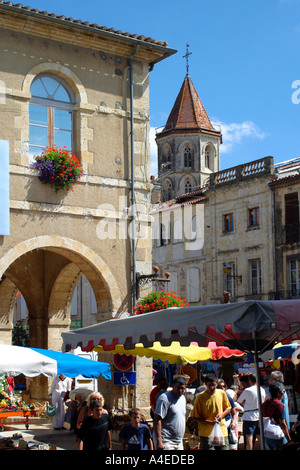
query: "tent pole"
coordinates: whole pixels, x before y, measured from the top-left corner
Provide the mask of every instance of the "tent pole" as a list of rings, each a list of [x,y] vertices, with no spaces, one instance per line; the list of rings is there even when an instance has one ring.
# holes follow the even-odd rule
[[[262,406],[261,389],[261,385],[259,369],[258,362],[258,353],[257,349],[256,336],[255,332],[252,332],[252,336],[254,341],[254,359],[256,375],[257,394],[258,400],[259,418],[260,436],[261,446],[261,450],[265,450],[264,425],[263,427],[263,423]]]

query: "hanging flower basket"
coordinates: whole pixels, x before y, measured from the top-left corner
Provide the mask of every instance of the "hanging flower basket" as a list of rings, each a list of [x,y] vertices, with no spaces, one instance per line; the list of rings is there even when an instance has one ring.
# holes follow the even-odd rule
[[[30,164],[30,167],[39,170],[39,180],[45,184],[49,184],[54,187],[56,193],[62,190],[66,190],[68,191],[73,188],[74,184],[80,179],[83,170],[76,156],[69,151],[56,146],[52,148],[47,147],[43,152],[41,156],[35,156],[35,162]]]
[[[145,313],[158,310],[165,309],[172,307],[182,307],[189,306],[185,298],[181,299],[181,297],[177,295],[173,292],[158,292],[154,291],[150,293],[143,299],[134,307],[134,315]]]

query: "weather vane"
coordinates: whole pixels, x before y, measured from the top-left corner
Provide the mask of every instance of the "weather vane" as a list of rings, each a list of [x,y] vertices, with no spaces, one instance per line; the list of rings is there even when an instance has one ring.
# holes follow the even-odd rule
[[[193,53],[189,52],[188,48],[190,47],[187,43],[186,48],[186,54],[182,57],[186,59],[186,63],[187,75],[189,72],[189,64],[188,62],[189,56]]]

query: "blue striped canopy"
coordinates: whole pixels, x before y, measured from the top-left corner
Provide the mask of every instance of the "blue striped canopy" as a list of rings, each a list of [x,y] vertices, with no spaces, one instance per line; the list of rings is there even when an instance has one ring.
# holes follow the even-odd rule
[[[99,376],[102,376],[108,379],[111,379],[111,375],[110,364],[102,362],[92,360],[77,356],[71,353],[64,353],[56,351],[51,350],[47,350],[35,348],[30,348],[35,351],[56,361],[57,365],[57,375],[62,374],[67,377],[71,377],[72,378],[81,375],[88,378],[95,378]]]
[[[20,374],[30,377],[34,377],[42,374],[48,377],[54,377],[61,374],[67,377],[74,378],[80,375],[87,378],[94,378],[101,376],[107,379],[111,379],[111,373],[110,364],[80,357],[70,353],[66,353],[50,350],[17,346],[0,344],[0,372],[8,376],[16,376]]]

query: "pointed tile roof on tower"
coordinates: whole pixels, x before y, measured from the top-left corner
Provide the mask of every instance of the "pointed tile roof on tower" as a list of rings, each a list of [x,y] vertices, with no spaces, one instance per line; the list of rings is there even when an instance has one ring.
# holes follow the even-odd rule
[[[193,83],[188,73],[187,73],[167,122],[164,131],[179,129],[197,128],[220,133],[213,127],[204,107],[200,99]]]

